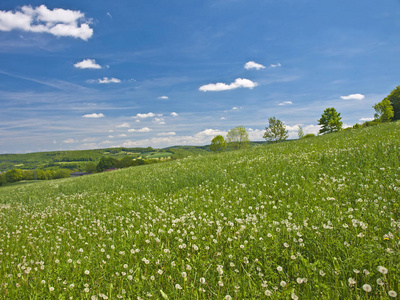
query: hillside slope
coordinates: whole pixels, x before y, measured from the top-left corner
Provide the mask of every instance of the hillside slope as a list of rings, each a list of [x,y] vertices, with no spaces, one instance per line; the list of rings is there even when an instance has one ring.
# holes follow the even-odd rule
[[[193,157],[157,165],[149,165],[79,178],[42,182],[26,186],[8,187],[0,189],[0,261],[1,295],[6,299],[19,297],[90,298],[97,299],[165,297],[172,299],[258,299],[270,296],[275,299],[312,299],[317,297],[347,299],[365,298],[375,296],[384,298],[399,292],[400,268],[399,254],[400,142],[400,123],[383,125],[280,144],[264,145],[245,150],[200,157]]]

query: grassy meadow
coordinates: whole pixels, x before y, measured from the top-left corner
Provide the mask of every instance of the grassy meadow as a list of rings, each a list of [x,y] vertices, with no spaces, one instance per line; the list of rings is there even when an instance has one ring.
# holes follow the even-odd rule
[[[141,166],[90,176],[0,188],[0,299],[318,299],[392,299],[400,292],[400,213],[400,122],[283,143],[257,146],[249,149],[199,157],[194,156],[161,164]]]

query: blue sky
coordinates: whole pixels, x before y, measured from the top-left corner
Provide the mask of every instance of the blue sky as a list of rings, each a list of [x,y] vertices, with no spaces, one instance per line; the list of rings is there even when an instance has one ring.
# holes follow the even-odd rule
[[[297,138],[297,126],[301,125],[306,133],[318,133],[317,121],[326,107],[334,107],[340,112],[345,126],[361,123],[373,117],[372,105],[380,101],[400,83],[400,0],[379,1],[261,0],[181,0],[55,1],[34,1],[2,0],[0,6],[0,153],[12,153],[116,147],[165,147],[175,145],[207,145],[213,137],[239,125],[246,127],[252,140],[261,140],[269,117],[275,116],[286,124],[292,138]]]

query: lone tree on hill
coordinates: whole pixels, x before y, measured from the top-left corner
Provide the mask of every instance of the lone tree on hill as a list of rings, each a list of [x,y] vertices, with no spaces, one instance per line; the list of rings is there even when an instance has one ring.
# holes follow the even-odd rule
[[[227,142],[226,141],[222,135],[217,135],[217,136],[213,138],[211,142],[210,149],[214,152],[221,152],[225,150],[227,146]]]
[[[341,120],[340,113],[337,112],[335,108],[331,107],[333,108],[326,108],[318,121],[318,125],[320,125],[323,127],[319,130],[319,134],[329,133],[337,131],[341,131],[343,123],[339,120]]]
[[[389,100],[393,108],[393,116],[392,121],[395,121],[400,120],[400,86],[398,86],[383,100]]]
[[[394,115],[394,111],[390,101],[386,98],[380,102],[375,104],[373,107],[376,113],[374,115],[375,121],[378,121],[379,123],[390,122]]]
[[[286,127],[284,123],[278,119],[274,118],[276,117],[272,117],[268,119],[269,123],[268,127],[265,128],[265,132],[263,136],[267,141],[272,142],[278,142],[286,140],[288,137],[288,130],[286,130]]]
[[[240,149],[248,147],[249,141],[248,133],[247,133],[245,128],[242,126],[238,126],[228,131],[227,137],[227,141],[232,148],[236,149]]]

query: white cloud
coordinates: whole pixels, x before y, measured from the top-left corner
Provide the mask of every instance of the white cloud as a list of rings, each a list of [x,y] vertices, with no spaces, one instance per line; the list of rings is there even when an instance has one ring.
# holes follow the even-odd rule
[[[167,100],[170,98],[167,96],[161,96],[159,97],[158,98],[158,99],[163,100]]]
[[[233,107],[232,110],[241,110],[243,108],[241,107]]]
[[[82,61],[75,64],[74,65],[75,68],[86,69],[101,69],[102,67],[98,64],[96,63],[94,59],[86,59]]]
[[[144,127],[140,129],[129,129],[128,132],[141,132],[139,133],[149,132],[153,130],[147,127]]]
[[[206,129],[196,134],[195,136],[199,137],[204,136],[210,136],[223,135],[223,136],[227,134],[227,132],[226,131],[222,131],[217,129]]]
[[[146,114],[143,114],[139,113],[135,116],[138,118],[144,119],[145,118],[155,117],[156,115],[154,113],[150,112]]]
[[[222,120],[223,120],[227,119],[224,117],[219,118]]]
[[[127,137],[127,135],[125,134],[122,134],[118,135],[118,137]]]
[[[275,64],[271,64],[270,67],[274,68],[277,67],[281,67],[281,64],[279,63]]]
[[[115,137],[113,135],[109,135],[108,138],[112,138],[111,139]]]
[[[129,128],[130,127],[129,123],[125,123],[127,122],[123,123],[115,126],[118,128]]]
[[[249,88],[251,89],[259,85],[258,84],[248,79],[237,78],[233,83],[229,84],[222,83],[210,84],[204,85],[199,88],[199,90],[204,92],[211,91],[218,91],[231,90],[239,88]]]
[[[281,102],[277,105],[281,106],[290,105],[294,103],[291,101],[284,101],[282,102]]]
[[[70,144],[74,143],[78,143],[79,141],[72,138],[71,138],[64,140],[63,143]]]
[[[258,141],[263,140],[263,137],[265,130],[256,129],[248,128],[247,130],[249,137],[250,141]]]
[[[250,61],[248,62],[244,65],[245,70],[246,69],[254,69],[258,70],[263,69],[266,67],[253,61]]]
[[[344,100],[361,100],[365,98],[365,96],[361,94],[351,94],[347,96],[341,96],[340,98]]]
[[[57,8],[50,10],[44,5],[39,6],[34,8],[31,6],[24,5],[19,11],[0,11],[0,31],[22,30],[23,31],[39,33],[48,33],[58,37],[63,36],[67,36],[81,39],[87,41],[93,34],[93,29],[89,27],[90,21],[86,19],[84,13],[67,9],[63,9]]]
[[[105,77],[102,79],[98,79],[98,83],[103,84],[116,83],[120,83],[121,81],[122,80],[115,78],[111,78]]]
[[[363,122],[368,121],[373,121],[374,119],[375,118],[362,117],[364,118],[360,118],[359,121]]]
[[[172,117],[176,117],[180,115],[179,114],[175,112],[172,112],[171,115]]]
[[[165,123],[165,122],[164,118],[160,117],[157,117],[154,119],[154,123],[161,124],[159,125],[164,125]]]
[[[112,15],[108,12],[105,14],[112,19]]]
[[[87,118],[100,118],[104,117],[104,114],[100,113],[99,114],[93,113],[91,114],[87,114],[82,116],[82,117]]]
[[[174,136],[177,134],[174,132],[166,132],[162,133],[158,133],[157,136]]]

